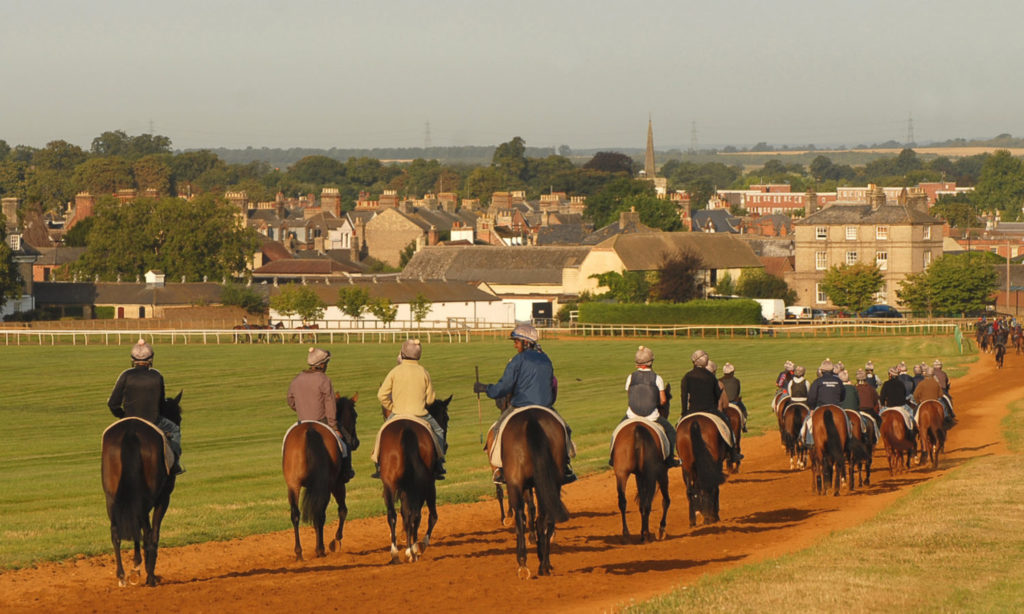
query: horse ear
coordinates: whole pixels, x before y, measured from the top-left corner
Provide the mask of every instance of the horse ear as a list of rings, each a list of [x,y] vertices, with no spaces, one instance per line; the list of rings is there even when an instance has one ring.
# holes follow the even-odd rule
[[[357,392],[353,395],[352,400],[353,403],[357,402],[359,395],[359,393]]]
[[[184,389],[180,390],[178,394],[175,398],[176,403],[177,402],[180,402],[181,399],[183,394],[183,390]]]
[[[444,401],[444,405],[446,406],[449,405],[453,397],[453,395],[449,395],[449,397]]]

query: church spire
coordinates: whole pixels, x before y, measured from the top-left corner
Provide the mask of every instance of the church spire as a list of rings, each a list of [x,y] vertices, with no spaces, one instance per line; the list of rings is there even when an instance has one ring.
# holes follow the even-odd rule
[[[649,122],[647,136],[647,140],[644,171],[647,179],[652,180],[655,178],[655,163],[654,156],[653,133],[652,121],[649,115]]]

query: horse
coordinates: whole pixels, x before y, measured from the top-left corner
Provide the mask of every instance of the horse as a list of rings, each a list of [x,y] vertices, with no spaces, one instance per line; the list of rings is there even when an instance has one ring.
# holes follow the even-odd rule
[[[297,560],[302,561],[303,557],[299,534],[299,519],[313,523],[316,536],[316,557],[326,556],[323,535],[326,520],[326,510],[332,494],[338,506],[339,527],[329,545],[333,553],[341,544],[344,525],[347,516],[346,495],[346,477],[342,469],[342,459],[336,436],[326,424],[313,421],[305,421],[297,424],[288,431],[283,442],[282,461],[283,474],[286,485],[294,536],[294,550]],[[355,408],[358,397],[357,393],[351,399],[337,395],[335,406],[337,423],[341,432],[342,439],[349,448],[349,455],[360,445],[355,431],[357,415]],[[300,490],[302,494],[301,509],[299,500]]]
[[[782,439],[782,431],[783,413],[791,401],[791,398],[787,392],[783,390],[780,390],[776,392],[771,404],[773,412],[776,416],[780,431],[780,442],[785,447],[785,443]]]
[[[140,538],[145,551],[146,586],[156,586],[159,580],[155,573],[155,569],[161,524],[168,507],[170,496],[175,487],[176,477],[170,470],[170,464],[165,456],[164,438],[157,427],[140,418],[123,418],[107,428],[102,437],[102,481],[110,527],[110,534],[116,561],[118,583],[122,588],[128,583],[137,585],[142,561],[140,550]],[[181,420],[180,393],[175,397],[166,399],[162,404],[160,414],[180,426]],[[133,569],[127,580],[122,562],[121,543],[122,539],[132,539],[134,543]]]
[[[1005,354],[1006,352],[1006,347],[1004,343],[999,343],[997,342],[995,346],[995,360],[997,367],[1001,369],[1003,367]]]
[[[804,469],[807,464],[807,449],[799,435],[801,429],[810,410],[804,402],[789,402],[782,411],[780,431],[782,440],[790,459],[790,469]]]
[[[826,495],[830,485],[833,481],[833,496],[839,496],[844,470],[849,436],[844,410],[836,405],[824,405],[811,412],[811,427],[813,435],[813,444],[810,451],[812,470],[812,489],[821,495]],[[853,490],[852,476],[848,487]]]
[[[738,452],[740,448],[741,436],[744,422],[742,412],[736,404],[731,403],[723,410],[728,419],[728,424],[732,432],[734,444]],[[740,461],[733,462],[732,460],[727,460],[726,465],[728,472],[734,474],[739,472],[740,465]]]
[[[505,492],[508,487],[496,482],[495,486],[496,492],[496,498],[499,505],[499,521],[502,526],[511,528],[514,524],[514,512],[510,500],[506,509],[505,500]],[[527,510],[528,533],[532,543],[535,543],[535,527],[536,507],[532,489],[527,489],[524,493],[524,497]],[[484,448],[485,452],[489,455],[494,443],[494,430],[489,430]],[[495,466],[491,466],[492,471],[498,468]]]
[[[406,538],[405,556],[409,562],[415,562],[429,545],[433,529],[438,519],[436,504],[436,489],[434,468],[440,461],[434,440],[434,435],[429,428],[409,420],[391,420],[382,427],[379,437],[379,449],[378,458],[391,540],[391,564],[398,563],[400,558],[396,533],[397,513],[395,507],[396,500],[400,501],[403,527]],[[453,397],[449,396],[446,400],[435,399],[426,409],[446,433],[448,425],[448,405]],[[423,504],[428,507],[428,526],[422,542],[418,539]]]
[[[881,413],[881,437],[886,453],[889,466],[890,476],[894,475],[910,468],[910,459],[915,451],[915,442],[913,430],[908,428],[901,412],[894,410],[887,410],[883,409]]]
[[[696,524],[696,513],[700,511],[705,523],[714,523],[719,521],[719,487],[727,479],[722,469],[724,461],[728,455],[729,444],[723,438],[715,422],[705,415],[684,416],[676,426],[677,450],[682,466],[682,473],[689,504],[689,525],[692,529]]]
[[[918,448],[920,452],[919,464],[923,464],[926,455],[931,462],[932,468],[937,468],[939,452],[944,450],[946,431],[944,424],[944,408],[939,400],[926,400],[918,408],[916,418],[918,427],[917,432]]]
[[[849,479],[852,490],[855,472],[858,479],[858,486],[870,485],[870,477],[873,451],[877,441],[874,418],[866,418],[860,411],[849,409],[844,409],[849,418],[851,429],[848,441],[847,459],[849,464]],[[867,419],[866,428],[862,419]]]
[[[1011,339],[1017,355],[1024,353],[1024,331],[1019,325],[1013,329]]]
[[[670,497],[668,489],[668,468],[659,441],[662,427],[653,421],[648,424],[635,421],[624,426],[617,434],[612,444],[612,461],[617,487],[617,500],[621,518],[623,541],[627,540],[630,536],[626,520],[626,503],[625,490],[630,475],[634,475],[637,489],[636,501],[641,515],[640,544],[654,539],[649,529],[649,520],[655,491],[660,489],[662,497],[662,512],[657,539],[663,539],[665,535],[667,511],[670,505]]]
[[[528,489],[533,489],[536,500],[536,540],[539,563],[538,576],[550,575],[552,568],[550,561],[550,543],[557,523],[568,520],[569,514],[561,499],[561,488],[566,458],[566,433],[562,422],[547,409],[528,407],[510,415],[503,426],[500,443],[504,477],[507,485],[509,504],[514,513],[516,536],[517,575],[521,579],[528,579],[531,574],[527,567],[525,503]]]

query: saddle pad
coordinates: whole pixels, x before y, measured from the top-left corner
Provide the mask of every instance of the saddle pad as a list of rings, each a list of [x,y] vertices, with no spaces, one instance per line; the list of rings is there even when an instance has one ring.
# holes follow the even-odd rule
[[[504,428],[510,418],[515,415],[529,409],[537,409],[545,411],[555,417],[567,432],[567,426],[563,418],[554,409],[536,405],[530,405],[513,409],[500,424],[495,436],[493,446],[489,453],[490,462],[493,467],[502,467],[501,454],[501,441]],[[570,457],[575,457],[576,453],[575,444],[569,441],[570,448],[568,452]]]
[[[174,454],[170,446],[167,438],[164,432],[158,427],[152,423],[142,418],[134,417],[126,417],[116,421],[104,429],[101,439],[105,436],[108,430],[119,423],[132,420],[138,421],[149,427],[160,436],[164,446],[164,458],[166,471],[169,475],[174,465]]]
[[[677,422],[676,426],[677,432],[684,421],[696,416],[703,416],[711,419],[717,428],[724,441],[731,447],[735,445],[731,428],[720,417],[710,413],[704,412],[694,412],[684,416]]]
[[[808,414],[810,413],[810,409],[805,403],[798,401],[792,401],[783,409],[782,418],[785,419],[786,414],[790,409],[796,407],[794,406],[799,406],[803,407],[808,410]]]
[[[629,424],[638,423],[652,431],[660,445],[663,459],[668,457],[669,442],[666,434],[661,425],[654,421],[638,417],[632,417],[620,422],[613,431],[611,442],[611,449],[614,449],[615,442],[620,431]]]
[[[371,461],[377,464],[379,450],[380,438],[385,426],[394,421],[410,421],[425,428],[430,435],[435,445],[435,448],[438,459],[443,461],[445,457],[442,445],[429,422],[418,416],[392,414],[382,425],[378,431],[376,436],[374,446],[371,455]]]
[[[777,415],[780,407],[784,401],[790,398],[790,396],[787,392],[779,390],[775,395],[772,402],[772,409]]]
[[[304,420],[293,423],[286,432],[282,441],[282,456],[284,451],[284,443],[287,439],[288,434],[295,428],[301,424],[308,423],[313,423],[322,425],[327,430],[333,434],[341,452],[341,456],[345,457],[349,455],[348,447],[347,446],[336,432],[327,425],[321,422],[313,420]]]
[[[866,412],[858,411],[861,417],[862,427],[867,428],[865,425],[870,425],[874,429],[876,442],[880,440],[880,432],[878,424],[872,415]]]
[[[900,413],[903,418],[908,429],[913,431],[916,427],[916,423],[914,417],[909,410],[904,407],[896,406],[898,407],[886,407],[882,409],[879,416],[883,415],[887,411],[896,411]]]
[[[741,422],[741,430],[746,427],[747,419],[742,410],[737,404],[733,403],[729,403],[729,407],[733,408],[739,413]]]

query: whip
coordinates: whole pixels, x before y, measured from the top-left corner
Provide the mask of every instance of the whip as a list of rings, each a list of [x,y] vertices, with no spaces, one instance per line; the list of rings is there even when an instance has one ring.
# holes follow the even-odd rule
[[[478,391],[476,394],[477,399],[478,411],[478,427],[479,441],[481,445],[483,444],[482,427],[482,410],[480,397],[480,393]],[[476,383],[480,383],[479,376],[479,367],[475,366],[475,378]]]

